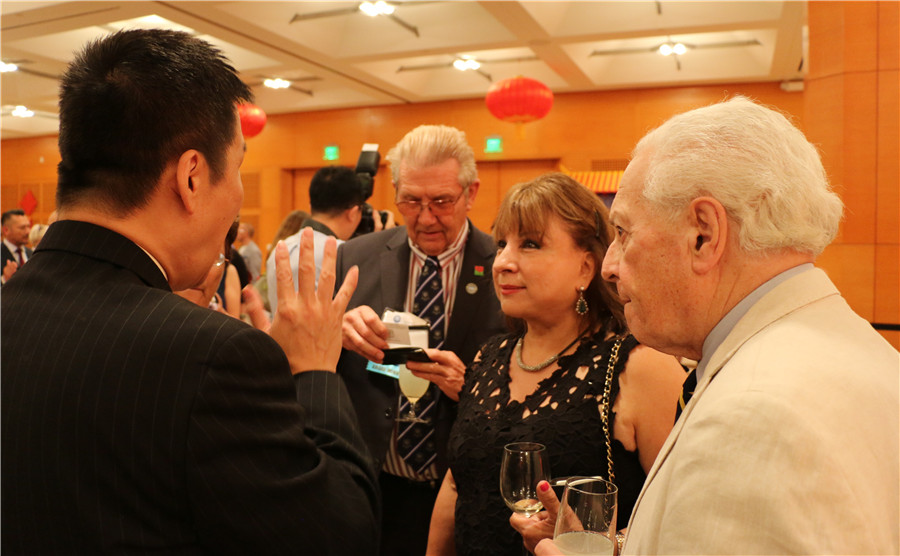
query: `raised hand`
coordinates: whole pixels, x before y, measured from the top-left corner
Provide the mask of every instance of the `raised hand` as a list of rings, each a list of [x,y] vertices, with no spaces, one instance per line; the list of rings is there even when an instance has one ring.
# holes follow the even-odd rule
[[[301,234],[299,257],[298,287],[295,292],[286,246],[281,242],[277,243],[275,255],[278,305],[269,333],[281,346],[288,358],[293,374],[311,370],[321,370],[334,371],[340,356],[342,339],[341,330],[344,312],[357,283],[359,270],[355,267],[351,268],[339,290],[333,298],[335,279],[336,241],[330,236],[326,242],[318,286],[316,284],[313,234],[311,229],[304,229]]]

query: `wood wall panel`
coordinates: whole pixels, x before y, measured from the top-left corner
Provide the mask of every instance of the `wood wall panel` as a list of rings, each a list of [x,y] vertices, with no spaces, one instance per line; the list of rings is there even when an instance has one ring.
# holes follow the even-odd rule
[[[808,6],[810,35],[810,72],[806,88],[806,130],[808,137],[822,149],[826,169],[842,197],[846,207],[840,235],[816,262],[832,276],[854,310],[865,318],[886,324],[900,324],[898,260],[900,256],[900,176],[898,170],[900,153],[900,71],[900,9],[895,2],[810,2]],[[895,348],[900,348],[900,332],[882,332]]]
[[[877,173],[876,158],[878,152],[872,141],[858,140],[865,137],[875,137],[877,133],[877,114],[878,100],[877,73],[873,71],[845,74],[843,81],[843,109],[842,130],[839,136],[843,139],[839,152],[843,153],[844,164],[842,174],[838,176],[845,189],[844,200],[847,212],[853,214],[854,218],[845,218],[843,241],[854,243],[871,243],[875,241]]]
[[[876,239],[878,243],[900,244],[900,71],[894,69],[879,72],[878,89],[878,134],[876,218],[877,222]]]
[[[874,320],[875,295],[873,287],[875,280],[875,247],[871,244],[843,244],[833,243],[817,258],[816,265],[825,270],[831,279],[847,300],[848,304],[861,316],[870,321]]]
[[[875,274],[875,292],[874,321],[884,323],[900,323],[900,249],[895,245],[876,245],[875,256],[875,265],[878,270]]]

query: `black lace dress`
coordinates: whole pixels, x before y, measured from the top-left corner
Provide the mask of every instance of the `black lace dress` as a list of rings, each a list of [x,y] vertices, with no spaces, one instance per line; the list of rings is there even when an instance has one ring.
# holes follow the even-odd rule
[[[458,494],[455,512],[455,542],[458,555],[522,555],[522,539],[509,524],[510,511],[502,499],[499,488],[500,467],[504,444],[519,441],[533,441],[546,445],[549,455],[552,476],[593,475],[608,476],[607,452],[602,423],[601,409],[609,358],[615,340],[603,340],[603,333],[583,339],[575,353],[558,359],[559,368],[539,384],[537,390],[521,402],[510,400],[508,367],[517,337],[509,335],[495,337],[486,344],[467,372],[458,407],[458,416],[452,430],[449,445],[450,464]],[[625,527],[645,477],[636,452],[630,452],[612,438],[613,471],[619,492],[618,528]],[[631,335],[621,345],[611,384],[610,400],[615,400],[618,393],[618,378],[630,352],[638,343]],[[611,412],[610,435],[616,414]]]

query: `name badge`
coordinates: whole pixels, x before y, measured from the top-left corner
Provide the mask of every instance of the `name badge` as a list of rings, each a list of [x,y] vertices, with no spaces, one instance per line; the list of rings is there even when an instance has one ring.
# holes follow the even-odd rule
[[[399,365],[388,365],[380,364],[370,361],[369,360],[365,370],[394,378],[399,378]]]

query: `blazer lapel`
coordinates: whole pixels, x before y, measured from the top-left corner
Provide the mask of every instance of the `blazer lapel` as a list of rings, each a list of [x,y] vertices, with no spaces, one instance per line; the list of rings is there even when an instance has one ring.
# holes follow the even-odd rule
[[[496,251],[492,238],[474,227],[470,222],[470,234],[464,252],[462,264],[456,286],[454,305],[448,327],[447,344],[449,350],[464,345],[464,341],[474,319],[484,317],[485,301],[490,298],[493,287],[491,272],[492,261]]]
[[[379,270],[381,274],[381,291],[383,307],[400,311],[404,310],[409,272],[409,265],[411,253],[406,233],[396,233],[385,245],[385,251],[381,254],[379,262]]]

